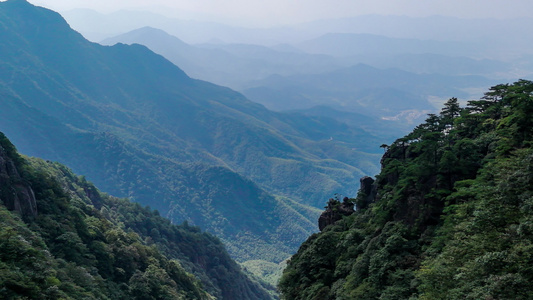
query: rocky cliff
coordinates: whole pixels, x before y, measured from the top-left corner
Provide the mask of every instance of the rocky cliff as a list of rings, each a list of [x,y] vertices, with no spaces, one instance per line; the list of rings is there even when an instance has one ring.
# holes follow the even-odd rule
[[[21,163],[12,159],[10,153],[16,151],[12,144],[8,141],[4,134],[0,133],[0,201],[10,210],[18,212],[24,219],[37,217],[37,207],[35,195],[29,183],[22,179],[17,168]]]
[[[327,226],[333,224],[338,221],[341,220],[343,216],[349,216],[355,212],[354,207],[354,203],[350,201],[348,197],[345,197],[342,202],[333,198],[329,199],[328,204],[325,211],[321,215],[318,220],[319,230],[321,231]]]

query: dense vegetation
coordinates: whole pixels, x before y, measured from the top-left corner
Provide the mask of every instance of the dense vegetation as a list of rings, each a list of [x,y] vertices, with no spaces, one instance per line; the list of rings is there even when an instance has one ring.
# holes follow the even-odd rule
[[[289,262],[280,283],[284,299],[533,299],[533,82],[521,80],[515,83],[493,86],[481,100],[469,101],[465,109],[460,106],[455,98],[449,99],[439,115],[429,115],[425,123],[418,126],[409,134],[390,145],[382,159],[382,172],[376,177],[377,197],[373,200],[361,193],[353,200],[357,207],[356,213],[326,228],[324,232],[312,235]]]
[[[340,189],[355,193],[354,180],[368,172],[377,172],[378,155],[363,152],[365,145],[376,144],[376,138],[362,130],[354,130],[333,119],[274,113],[227,88],[190,78],[178,67],[142,46],[121,44],[109,47],[89,42],[76,32],[56,13],[21,0],[0,1],[0,128],[24,154],[60,162],[92,181],[102,190],[115,196],[126,197],[156,209],[176,223],[188,222],[220,237],[233,257],[242,262],[249,260],[264,260],[277,264],[289,257],[314,229],[314,220],[319,212],[314,206],[319,205],[323,197]]]
[[[34,158],[26,159],[19,156],[11,142],[0,132],[0,298],[7,299],[272,299],[265,289],[247,277],[229,256],[221,242],[215,237],[187,224],[175,226],[156,212],[124,199],[115,198],[101,193],[83,177],[77,176],[63,165]],[[29,210],[26,204],[34,199],[37,210]],[[20,193],[27,188],[30,193]]]

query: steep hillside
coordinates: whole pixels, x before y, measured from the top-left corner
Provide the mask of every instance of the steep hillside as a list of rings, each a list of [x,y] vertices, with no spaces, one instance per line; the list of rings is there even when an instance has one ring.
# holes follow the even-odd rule
[[[429,115],[428,119],[409,134],[391,144],[382,159],[382,170],[373,184],[368,185],[368,179],[354,202],[357,208],[355,213],[325,227],[322,232],[311,236],[289,262],[279,286],[285,299],[531,299],[533,295],[533,147],[533,82],[522,80],[514,83],[494,86],[481,100],[471,101],[462,109],[455,98],[449,99],[439,115]]]
[[[345,125],[331,120],[329,127],[323,127],[324,119],[313,117],[274,113],[229,89],[189,78],[181,69],[142,46],[121,44],[107,47],[89,42],[76,32],[56,13],[21,0],[0,2],[0,126],[25,154],[65,163],[77,173],[84,174],[103,190],[118,196],[130,197],[143,205],[149,205],[179,223],[186,220],[218,235],[228,246],[229,252],[240,260],[263,259],[278,263],[286,258],[314,230],[312,221],[318,212],[309,205],[318,205],[321,199],[337,191],[356,192],[352,182],[363,174],[376,172],[377,155],[361,151],[379,144],[378,139],[363,130],[347,130]]]
[[[173,225],[157,212],[125,200],[102,194],[83,177],[77,176],[64,166],[34,158],[29,159],[19,156],[14,147],[4,135],[0,133],[0,287],[0,298],[5,299],[29,298],[37,299],[214,299],[271,299],[268,293],[258,284],[250,280],[229,256],[221,242],[211,235],[185,224],[180,226]]]

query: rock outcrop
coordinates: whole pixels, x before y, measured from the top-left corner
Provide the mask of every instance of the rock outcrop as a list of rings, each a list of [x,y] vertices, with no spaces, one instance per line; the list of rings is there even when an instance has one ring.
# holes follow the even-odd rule
[[[341,203],[339,200],[333,199],[329,199],[328,204],[325,211],[321,215],[318,220],[319,230],[321,231],[327,226],[333,224],[338,221],[341,220],[343,216],[349,216],[355,212],[354,205],[346,196]]]
[[[367,208],[369,204],[374,202],[376,201],[377,193],[377,184],[373,178],[367,176],[360,178],[360,193],[356,208],[358,209],[362,209]]]
[[[17,168],[16,157],[12,157],[12,155],[19,155],[9,150],[14,149],[14,147],[1,132],[0,134],[0,200],[9,210],[16,211],[24,218],[33,218],[37,216],[37,207],[35,195],[30,185],[21,177]]]

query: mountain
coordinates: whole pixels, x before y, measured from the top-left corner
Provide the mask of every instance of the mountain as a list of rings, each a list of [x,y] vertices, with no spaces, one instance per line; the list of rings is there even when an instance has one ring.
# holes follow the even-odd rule
[[[508,77],[510,73],[520,72],[513,63],[489,59],[474,59],[463,56],[448,56],[431,53],[423,53],[419,54],[378,55],[369,55],[359,58],[364,63],[380,69],[386,69],[390,68],[399,69],[409,72],[423,74],[460,75],[480,75],[485,77],[498,79]]]
[[[91,39],[97,41],[146,26],[159,28],[190,43],[204,43],[216,39],[227,43],[256,44],[266,46],[281,44],[294,44],[318,38],[327,34],[366,34],[397,39],[411,39],[423,41],[450,42],[483,44],[487,46],[482,51],[484,56],[475,58],[508,59],[531,53],[530,46],[533,36],[522,29],[533,26],[533,18],[459,18],[435,15],[426,17],[416,17],[389,15],[364,15],[335,19],[324,19],[303,23],[265,28],[246,28],[210,22],[186,21],[192,16],[176,14],[179,18],[170,18],[163,15],[145,11],[118,11],[107,15],[84,9],[61,12],[72,27]]]
[[[533,292],[533,226],[533,118],[533,81],[520,80],[514,83],[495,85],[479,100],[469,101],[466,107],[461,107],[455,97],[448,100],[439,114],[432,114],[410,133],[391,144],[382,158],[382,170],[375,180],[369,177],[361,178],[361,188],[356,198],[341,201],[330,199],[327,210],[322,214],[322,232],[312,235],[289,261],[280,282],[282,299],[531,299]],[[347,209],[355,204],[356,211]]]
[[[522,29],[533,25],[533,18],[505,19],[468,19],[442,16],[416,17],[386,15],[364,15],[348,18],[319,20],[305,23],[266,28],[242,28],[206,22],[179,20],[148,12],[130,11],[121,11],[109,14],[102,14],[86,10],[74,10],[62,13],[72,26],[86,36],[98,41],[146,26],[159,28],[190,43],[208,43],[215,40],[219,44],[255,44],[270,47],[282,52],[302,53],[297,46],[309,44],[309,50],[321,53],[339,54],[345,56],[335,64],[345,66],[362,63],[381,68],[394,68],[404,66],[406,71],[420,72],[425,69],[442,74],[457,75],[481,75],[503,80],[516,80],[532,73],[530,61],[532,35]],[[494,63],[507,65],[493,72],[476,72],[480,69],[491,68]],[[413,65],[403,60],[406,54],[415,56]],[[471,60],[462,65],[457,62],[456,58]],[[447,57],[433,57],[427,66],[428,54]],[[418,70],[413,70],[418,65]]]
[[[276,50],[265,46],[242,44],[202,44],[190,45],[171,35],[161,30],[150,27],[144,27],[101,41],[105,45],[113,45],[117,43],[134,44],[140,44],[163,56],[185,71],[189,76],[233,88],[238,90],[251,81],[262,79],[273,74],[289,75],[303,73],[316,73],[333,70],[340,66],[334,58],[323,55],[315,55],[295,52],[292,48],[281,50]]]
[[[247,29],[234,26],[230,26],[219,23],[188,20],[173,18],[147,11],[120,10],[107,14],[103,14],[93,10],[87,9],[74,9],[61,13],[72,27],[81,33],[90,40],[95,42],[143,27],[148,26],[157,28],[161,28],[172,33],[173,35],[178,36],[191,43],[199,43],[208,41],[219,37],[224,40],[229,40],[240,34],[248,36]]]
[[[191,15],[180,11],[176,12],[175,17],[169,17],[169,10],[161,14],[148,11],[121,10],[105,14],[87,9],[73,9],[73,10],[61,12],[71,26],[92,41],[99,41],[147,26],[161,29],[174,36],[179,37],[189,44],[207,43],[215,40],[230,43],[256,44],[265,46],[278,44],[282,41],[286,42],[291,41],[294,33],[300,32],[286,27],[276,28],[251,28],[235,25],[229,25],[222,22],[195,20],[191,19]]]
[[[435,105],[428,100],[440,99],[450,94],[463,98],[469,97],[468,89],[488,87],[494,81],[480,76],[451,76],[436,74],[419,74],[396,69],[380,69],[362,64],[319,74],[296,75],[290,76],[274,76],[252,83],[243,92],[247,97],[272,109],[280,110],[295,109],[307,109],[317,105],[326,105],[340,110],[360,113],[381,118],[385,117],[389,118],[397,116],[407,111],[427,113],[434,110]]]
[[[327,105],[331,108],[356,111],[397,122],[394,126],[404,127],[400,123],[411,123],[421,121],[420,117],[431,111],[442,102],[445,96],[451,94],[461,98],[478,97],[483,89],[498,81],[493,78],[507,78],[516,79],[518,74],[527,74],[527,67],[521,62],[507,62],[485,59],[473,59],[462,55],[467,55],[465,45],[455,42],[408,39],[397,39],[366,34],[329,34],[311,41],[298,44],[304,50],[328,54],[309,54],[290,45],[280,45],[281,50],[257,45],[218,43],[189,45],[159,29],[145,27],[103,41],[104,44],[111,45],[121,42],[128,44],[141,43],[183,68],[190,76],[230,86],[241,91],[248,97],[274,110],[294,110]],[[391,126],[377,120],[368,123],[375,127]],[[408,132],[407,128],[396,133],[401,134]],[[373,130],[379,134],[386,131]]]
[[[156,212],[137,204],[101,193],[82,176],[77,176],[64,166],[34,158],[21,157],[4,134],[0,132],[0,286],[0,298],[6,299],[184,299],[273,299],[265,289],[245,275],[236,262],[232,260],[221,242],[213,236],[188,225],[173,225]]]
[[[144,27],[101,41],[105,45],[113,45],[117,43],[140,44],[163,56],[184,70],[189,76],[242,90],[255,82],[274,75],[284,76],[327,73],[359,64],[365,64],[381,69],[398,69],[412,73],[425,74],[458,75],[478,75],[491,78],[513,78],[520,74],[527,74],[529,68],[524,63],[525,59],[514,62],[507,62],[489,59],[473,59],[465,56],[465,47],[458,45],[447,45],[443,42],[424,41],[412,39],[393,39],[381,36],[363,35],[333,34],[297,45],[310,45],[301,47],[311,52],[329,53],[327,54],[310,54],[288,44],[282,44],[272,47],[244,44],[213,43],[190,45],[163,31],[152,27]],[[457,51],[451,54],[450,49]],[[428,44],[425,48],[420,44]],[[342,57],[334,57],[330,55],[337,55]]]
[[[18,146],[22,153],[64,163],[96,184],[104,191],[120,197],[127,197],[156,209],[176,223],[186,220],[221,238],[232,256],[240,262],[257,259],[278,263],[287,258],[314,229],[313,219],[320,213],[316,208],[322,198],[337,192],[348,194],[357,191],[352,182],[363,174],[376,172],[377,155],[364,151],[377,148],[381,139],[361,129],[355,129],[332,119],[272,112],[229,89],[188,77],[183,71],[162,57],[139,45],[102,46],[88,41],[71,29],[60,15],[20,0],[0,2],[0,127]]]
[[[522,33],[522,28],[530,27],[533,23],[533,18],[461,18],[435,15],[426,17],[415,17],[391,15],[361,15],[361,16],[333,19],[319,20],[297,25],[303,31],[314,32],[315,36],[304,40],[311,40],[330,33],[362,34],[387,37],[397,39],[413,39],[423,41],[452,42],[465,43],[471,45],[475,43],[479,44],[475,48],[481,51],[482,57],[475,58],[488,58],[504,60],[532,52],[527,46],[533,38],[531,33]],[[484,50],[479,47],[485,45]]]
[[[389,38],[391,37],[368,34],[344,33],[328,33],[319,37],[296,44],[298,48],[310,53],[323,54],[339,57],[346,57],[364,54],[419,54],[430,53],[453,56],[461,55],[472,56],[479,56],[480,51],[485,47],[477,43],[472,42],[440,41],[411,39]]]

